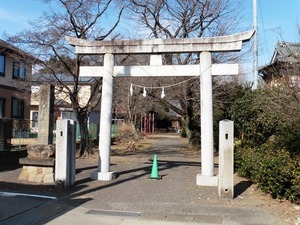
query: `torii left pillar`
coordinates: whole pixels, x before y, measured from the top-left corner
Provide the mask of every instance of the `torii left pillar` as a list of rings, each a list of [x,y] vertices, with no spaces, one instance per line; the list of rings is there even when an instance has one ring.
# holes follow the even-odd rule
[[[214,173],[214,161],[213,138],[213,111],[212,88],[212,70],[211,72],[212,64],[211,53],[206,51],[200,53],[200,72],[201,76],[200,79],[201,111],[201,174],[197,174],[196,183],[201,186],[218,186],[218,177]]]
[[[99,146],[98,170],[91,173],[91,178],[97,180],[111,180],[115,178],[115,172],[110,171],[110,162],[111,140],[111,128],[112,116],[113,94],[113,77],[114,59],[114,55],[110,53],[106,53],[104,56],[104,66],[102,86],[101,106],[100,123]]]

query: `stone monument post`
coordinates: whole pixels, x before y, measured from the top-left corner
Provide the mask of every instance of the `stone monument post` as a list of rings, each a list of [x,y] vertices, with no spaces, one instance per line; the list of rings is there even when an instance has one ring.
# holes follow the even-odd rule
[[[68,187],[73,185],[75,181],[76,168],[75,164],[76,152],[76,122],[72,120],[57,120],[56,125],[56,144],[55,157],[56,155],[55,164],[55,186],[61,186]]]
[[[54,86],[52,85],[46,84],[40,86],[39,101],[39,106],[38,127],[38,144],[44,145],[53,144],[53,134],[54,112]]]
[[[234,125],[233,121],[229,120],[223,120],[219,122],[219,184],[218,189],[219,197],[222,198],[227,198],[232,199],[234,196],[234,181],[233,177],[234,173]]]

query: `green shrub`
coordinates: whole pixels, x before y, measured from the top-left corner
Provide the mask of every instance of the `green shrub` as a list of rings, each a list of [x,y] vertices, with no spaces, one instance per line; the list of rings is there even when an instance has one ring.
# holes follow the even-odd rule
[[[241,95],[235,101],[230,107],[229,114],[235,125],[235,131],[236,137],[239,141],[236,143],[235,154],[235,162],[236,170],[240,175],[245,177],[258,184],[258,187],[263,191],[270,194],[275,198],[285,198],[295,202],[300,203],[300,172],[299,168],[300,162],[300,100],[299,92],[288,89],[280,88],[267,88],[253,91],[247,90]]]
[[[295,155],[300,154],[300,121],[298,118],[296,121],[292,121],[289,123],[284,123],[279,129],[276,136],[276,143],[279,147],[287,149],[291,154]]]
[[[254,148],[238,146],[235,150],[235,167],[240,176],[242,176],[254,181],[255,174],[257,174],[257,168],[256,163],[259,159],[259,156]]]
[[[263,191],[272,195],[272,197],[280,199],[286,198],[294,202],[300,202],[300,174],[298,166],[300,162],[299,158],[292,158],[290,152],[284,149],[278,149],[272,144],[267,143],[258,148],[253,148],[237,146],[235,153],[235,157],[236,169],[239,175],[249,178],[253,182],[257,183],[259,188]]]
[[[300,202],[300,175],[299,166],[300,160],[298,159],[295,163],[294,169],[292,173],[293,173],[293,177],[294,177],[291,181],[292,184],[289,196],[291,200],[291,201],[295,202],[299,204]]]
[[[257,175],[256,179],[258,183],[259,188],[263,191],[271,194],[274,198],[278,198],[280,199],[289,197],[287,193],[288,193],[291,188],[291,179],[290,174],[291,175],[290,171],[292,167],[290,166],[291,161],[289,157],[289,153],[284,150],[274,151],[267,149],[265,153],[261,155],[261,159],[259,167],[259,172]]]
[[[278,125],[280,120],[278,113],[269,107],[267,107],[271,101],[268,97],[268,93],[263,90],[251,91],[247,90],[243,96],[237,99],[231,106],[229,112],[230,118],[234,121],[235,129],[236,136],[243,141],[246,141],[250,144],[254,146],[258,146],[266,142],[277,130]]]
[[[188,137],[187,132],[186,134],[186,129],[185,128],[181,128],[180,135],[183,139],[184,138]]]

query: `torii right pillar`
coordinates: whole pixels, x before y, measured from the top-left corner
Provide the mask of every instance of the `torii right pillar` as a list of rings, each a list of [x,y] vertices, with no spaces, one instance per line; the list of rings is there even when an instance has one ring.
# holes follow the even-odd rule
[[[213,137],[213,116],[212,83],[212,74],[211,70],[212,66],[211,52],[200,52],[200,75],[201,73],[200,81],[201,109],[201,174],[197,174],[196,183],[201,186],[218,186],[218,177],[214,173],[214,160]]]

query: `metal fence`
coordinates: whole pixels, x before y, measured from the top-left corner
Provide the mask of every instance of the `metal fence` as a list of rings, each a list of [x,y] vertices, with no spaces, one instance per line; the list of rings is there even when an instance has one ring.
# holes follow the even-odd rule
[[[12,119],[12,137],[15,138],[33,138],[37,137],[37,129],[35,128],[35,124],[37,124],[37,121],[22,119]]]
[[[0,150],[22,149],[25,145],[34,143],[34,139],[38,140],[37,139],[38,135],[38,121],[34,120],[16,119],[4,119],[0,118]],[[93,140],[97,140],[99,136],[99,124],[93,123],[88,124],[89,134],[89,138]],[[115,137],[117,134],[118,127],[124,125],[124,121],[114,120],[112,126],[112,137]],[[77,122],[76,131],[76,139],[80,141],[80,132],[79,125]],[[54,128],[53,132],[54,136],[54,144],[55,142],[55,130],[56,124],[54,124]]]
[[[10,119],[12,122],[12,129],[11,127],[12,133],[12,138],[37,138],[38,136],[38,121],[33,120],[15,119]],[[98,137],[99,131],[99,124],[88,124],[90,138],[95,139],[99,138]],[[80,132],[79,125],[77,122],[76,131],[76,138],[80,140]],[[54,131],[53,131],[55,134],[55,130],[56,124],[54,124]]]
[[[37,137],[37,133],[32,127],[34,128],[34,125],[35,121],[20,119],[0,118],[0,150],[10,150],[21,149],[22,145],[22,143],[21,139],[30,138],[35,138]]]

